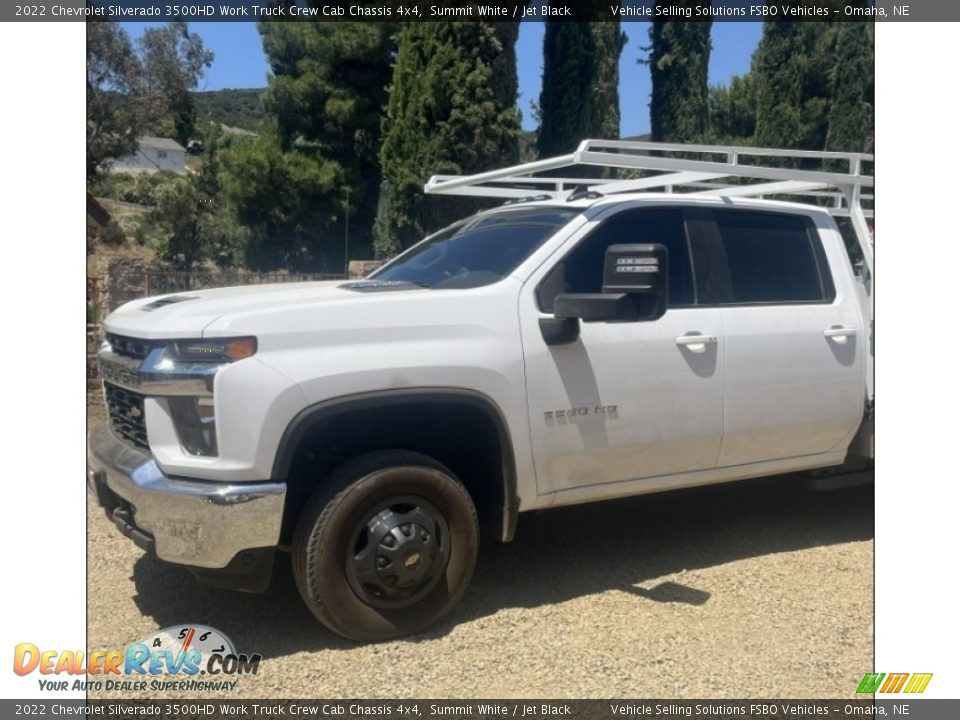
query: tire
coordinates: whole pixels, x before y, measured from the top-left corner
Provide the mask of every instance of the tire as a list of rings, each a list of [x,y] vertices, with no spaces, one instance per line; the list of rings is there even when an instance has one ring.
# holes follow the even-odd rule
[[[299,519],[292,544],[292,559],[295,581],[305,604],[324,625],[345,638],[360,641],[382,641],[418,632],[438,622],[459,602],[471,579],[476,562],[479,535],[476,510],[466,489],[449,469],[429,457],[408,451],[388,450],[365,454],[338,467],[310,497]]]

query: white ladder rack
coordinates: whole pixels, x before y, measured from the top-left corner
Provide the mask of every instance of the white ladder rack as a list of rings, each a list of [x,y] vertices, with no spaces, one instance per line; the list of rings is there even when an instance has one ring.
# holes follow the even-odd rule
[[[642,141],[586,139],[573,153],[467,176],[434,175],[423,188],[429,194],[518,199],[542,196],[562,200],[579,187],[605,195],[647,191],[689,194],[695,196],[775,198],[817,204],[836,217],[849,217],[861,249],[869,276],[873,276],[873,236],[865,218],[873,217],[873,195],[864,193],[862,189],[874,187],[873,175],[864,174],[864,165],[874,163],[872,154],[713,145],[663,143]],[[610,178],[540,177],[536,174],[572,166],[586,166],[627,171],[640,177]],[[779,165],[776,159],[801,162],[819,169],[796,169]]]

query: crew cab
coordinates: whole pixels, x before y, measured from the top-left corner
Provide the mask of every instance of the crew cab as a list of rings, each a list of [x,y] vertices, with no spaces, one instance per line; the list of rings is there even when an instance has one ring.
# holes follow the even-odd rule
[[[667,170],[660,181],[673,192],[646,192],[652,178],[591,181],[535,177],[543,162],[465,179],[433,178],[426,190],[506,197],[510,203],[470,216],[426,238],[362,280],[215,289],[136,300],[110,314],[99,358],[108,421],[89,433],[87,483],[121,533],[161,559],[188,567],[204,582],[255,592],[267,587],[277,550],[289,553],[302,599],[320,621],[346,638],[376,641],[420,631],[449,613],[467,589],[477,559],[479,532],[511,541],[521,512],[797,471],[869,467],[872,456],[872,250],[858,193],[873,180],[857,173],[800,171],[678,158],[665,166],[647,143],[601,148],[584,143],[572,161]],[[760,199],[754,196],[840,189],[829,205]],[[851,217],[863,266],[854,267],[835,217]],[[699,186],[706,177],[759,177],[760,185]]]

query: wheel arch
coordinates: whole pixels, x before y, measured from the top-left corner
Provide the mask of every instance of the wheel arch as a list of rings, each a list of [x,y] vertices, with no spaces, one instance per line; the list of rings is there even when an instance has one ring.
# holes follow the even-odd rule
[[[504,415],[496,403],[485,394],[466,389],[445,388],[403,388],[356,394],[330,399],[304,408],[289,424],[282,435],[274,460],[271,479],[288,483],[288,507],[285,513],[285,534],[295,521],[303,495],[321,481],[316,478],[358,453],[381,449],[402,449],[416,451],[435,458],[455,471],[474,499],[483,531],[505,542],[512,540],[518,515],[517,474],[513,445]],[[453,438],[446,434],[465,430],[472,433],[471,442],[460,444],[460,434]],[[497,474],[494,487],[481,475],[484,471]]]

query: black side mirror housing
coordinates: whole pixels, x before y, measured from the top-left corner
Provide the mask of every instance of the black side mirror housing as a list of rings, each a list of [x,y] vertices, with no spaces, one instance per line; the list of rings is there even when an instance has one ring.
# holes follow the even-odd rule
[[[659,295],[666,290],[667,249],[661,244],[619,244],[610,246],[605,253],[603,284],[603,293],[623,293],[633,295]]]
[[[556,297],[554,303],[554,313],[557,318],[572,318],[579,319],[585,322],[627,322],[639,319],[637,306],[633,298],[625,293],[604,293],[594,294],[566,293]]]
[[[642,320],[654,320],[662,316],[666,308],[668,256],[665,246],[658,244],[619,244],[610,246],[605,253],[602,293],[566,293],[556,296],[554,303],[554,314],[556,318],[575,318],[587,322],[630,322]]]
[[[539,319],[539,324],[542,336],[547,345],[559,345],[572,343],[578,339],[580,331],[580,324],[579,319],[575,318],[545,317]]]

